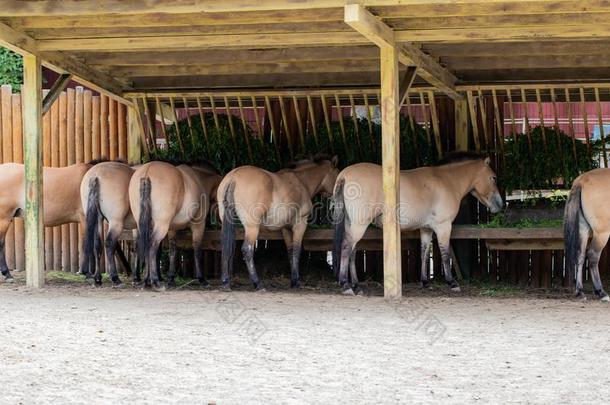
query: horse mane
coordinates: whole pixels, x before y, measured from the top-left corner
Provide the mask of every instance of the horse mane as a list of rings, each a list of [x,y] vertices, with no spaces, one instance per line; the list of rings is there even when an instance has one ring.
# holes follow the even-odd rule
[[[480,160],[487,158],[485,155],[476,152],[466,151],[458,151],[456,152],[452,152],[447,155],[436,163],[435,166],[442,166],[454,163],[469,161]]]
[[[332,156],[328,154],[324,153],[319,153],[311,157],[299,160],[290,162],[286,165],[285,169],[295,169],[310,164],[316,164],[326,160],[331,160]]]
[[[94,166],[101,163],[110,162],[114,162],[126,164],[128,163],[125,160],[121,159],[110,159],[106,157],[99,157],[101,158],[93,159],[87,162],[88,165]]]

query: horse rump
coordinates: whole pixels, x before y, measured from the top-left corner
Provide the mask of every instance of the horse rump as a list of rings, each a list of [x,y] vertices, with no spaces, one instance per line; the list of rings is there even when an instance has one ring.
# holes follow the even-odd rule
[[[138,229],[137,246],[140,263],[145,263],[146,258],[149,251],[151,243],[152,225],[151,189],[151,182],[149,177],[140,178],[140,214],[138,220]]]
[[[580,222],[582,213],[581,200],[582,186],[579,184],[573,186],[566,204],[564,214],[564,237],[566,262],[568,270],[568,277],[574,280],[576,268],[581,251],[581,245]]]
[[[341,253],[343,241],[345,237],[345,219],[346,215],[344,197],[343,193],[345,180],[343,179],[337,181],[332,201],[332,218],[334,226],[333,246],[332,261],[332,265],[335,276],[338,276],[341,262]]]
[[[223,199],[224,211],[222,221],[222,232],[221,230],[222,244],[222,285],[227,288],[230,287],[230,280],[233,270],[233,265],[236,241],[235,240],[235,228],[236,214],[234,198],[235,182],[230,182],[225,189]]]
[[[99,204],[100,189],[99,180],[97,177],[92,177],[89,182],[89,189],[87,201],[87,206],[85,216],[85,224],[86,228],[83,243],[83,253],[84,257],[81,263],[80,273],[87,276],[91,275],[90,267],[94,259],[96,242],[96,238],[100,238],[99,232],[97,230],[99,223],[99,215],[100,217]]]

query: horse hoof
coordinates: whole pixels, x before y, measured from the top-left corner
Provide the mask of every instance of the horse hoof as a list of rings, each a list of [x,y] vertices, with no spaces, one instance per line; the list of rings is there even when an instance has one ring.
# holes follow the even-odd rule
[[[581,291],[578,291],[575,297],[578,300],[586,301],[587,299],[585,294]]]
[[[208,288],[210,285],[208,281],[204,279],[199,279],[199,283],[200,287],[204,288]]]
[[[610,297],[606,294],[605,296],[601,297],[600,301],[605,302],[610,302]]]
[[[355,293],[357,297],[358,296],[364,296],[366,295],[364,289],[362,288],[358,288]]]
[[[153,290],[156,292],[162,292],[166,291],[166,286],[160,283],[159,285],[153,287]]]
[[[300,282],[298,281],[291,281],[291,288],[295,289],[299,289],[301,286],[300,287]]]
[[[461,292],[461,288],[458,286],[454,286],[456,287],[451,287],[450,291],[451,290],[453,292]]]
[[[232,290],[231,291],[231,286],[229,285],[221,285],[219,289],[220,291],[225,292],[231,292]]]
[[[125,289],[127,287],[124,283],[120,282],[116,283],[113,283],[112,288],[115,289]]]
[[[344,289],[342,292],[343,295],[352,296],[354,296],[355,295],[353,290],[351,289],[353,288],[346,288],[348,289]]]
[[[431,289],[431,284],[429,280],[426,280],[421,282],[421,288],[424,289]]]

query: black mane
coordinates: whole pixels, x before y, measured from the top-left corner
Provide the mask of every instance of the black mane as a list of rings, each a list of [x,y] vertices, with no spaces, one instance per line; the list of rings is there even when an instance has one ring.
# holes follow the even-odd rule
[[[93,159],[87,162],[88,165],[94,166],[101,163],[110,162],[114,162],[126,164],[128,163],[125,160],[121,159],[115,159],[113,160],[106,157],[99,157],[101,158]]]
[[[326,160],[332,160],[332,156],[328,154],[324,153],[319,153],[309,158],[306,158],[301,160],[289,162],[286,166],[286,168],[291,169],[292,169],[311,163],[319,163]]]
[[[458,151],[456,152],[452,152],[448,154],[443,158],[436,163],[435,166],[441,166],[453,163],[468,161],[479,160],[485,159],[487,157],[484,155],[476,152],[466,151]]]

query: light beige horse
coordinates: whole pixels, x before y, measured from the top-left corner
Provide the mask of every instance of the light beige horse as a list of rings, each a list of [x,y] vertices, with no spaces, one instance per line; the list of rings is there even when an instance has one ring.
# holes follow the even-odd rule
[[[156,258],[160,243],[167,234],[170,244],[170,263],[168,282],[170,286],[174,284],[176,250],[175,235],[178,230],[191,229],[195,260],[196,276],[202,285],[208,285],[203,273],[201,244],[204,233],[206,219],[210,206],[210,199],[222,178],[210,166],[204,163],[174,165],[166,162],[154,161],[140,166],[131,177],[129,185],[129,199],[133,217],[137,219],[138,235],[138,248],[141,260],[146,266],[149,281],[154,289],[163,288],[159,280],[158,264]]]
[[[256,290],[264,290],[263,285],[257,274],[254,263],[254,248],[261,227],[271,230],[281,230],[287,247],[291,266],[291,287],[299,287],[299,264],[302,239],[307,226],[307,219],[313,209],[312,198],[319,193],[330,195],[338,172],[336,158],[320,157],[299,162],[292,168],[273,173],[253,166],[243,166],[235,169],[226,175],[218,188],[219,215],[222,222],[222,280],[223,288],[230,289],[230,279],[232,272],[235,243],[235,222],[238,218],[245,228],[245,236],[242,248],[242,252],[252,282]]]
[[[99,258],[101,251],[98,238],[101,233],[101,226],[104,219],[108,222],[108,230],[104,244],[106,256],[106,264],[110,278],[114,286],[121,286],[114,257],[118,247],[117,241],[124,229],[135,229],[136,225],[130,209],[128,189],[130,180],[134,172],[133,168],[123,162],[117,161],[105,161],[95,165],[83,177],[80,188],[80,196],[83,210],[86,216],[83,246],[83,259],[81,263],[81,272],[89,279],[93,277],[95,284],[101,285],[102,277]],[[139,282],[139,268],[134,269],[134,282]]]
[[[600,168],[585,173],[578,177],[573,183],[564,214],[564,234],[567,276],[573,278],[576,274],[576,297],[586,299],[583,289],[583,267],[586,255],[590,272],[594,287],[594,293],[604,302],[610,301],[608,294],[603,289],[599,272],[599,261],[602,250],[606,246],[610,233],[610,212],[607,206],[610,196],[610,168]],[[592,233],[592,238],[587,250],[587,244]]]
[[[400,171],[400,200],[398,209],[390,211],[391,215],[397,214],[401,230],[411,230],[420,229],[422,262],[421,271],[421,279],[423,287],[429,287],[428,272],[430,243],[435,232],[441,253],[446,282],[452,290],[459,291],[459,286],[451,274],[449,245],[452,223],[458,213],[461,200],[468,194],[472,194],[493,213],[502,210],[503,202],[496,185],[496,176],[490,166],[490,160],[470,153],[454,153],[434,167],[423,167],[412,170]],[[335,235],[334,239],[333,266],[338,273],[339,281],[345,294],[354,294],[353,288],[358,288],[355,264],[355,247],[371,223],[381,226],[382,216],[386,210],[383,200],[382,179],[382,168],[378,164],[362,163],[347,167],[338,176],[334,191],[334,207]],[[348,282],[348,264],[352,280],[352,287]]]
[[[45,226],[55,226],[75,222],[83,223],[84,217],[80,199],[80,187],[82,178],[89,168],[89,164],[81,163],[61,168],[53,168],[47,167],[43,168],[43,221]],[[5,163],[0,166],[0,271],[7,281],[13,279],[6,263],[4,248],[5,235],[14,217],[21,217],[25,208],[25,184],[24,165],[16,163]]]

